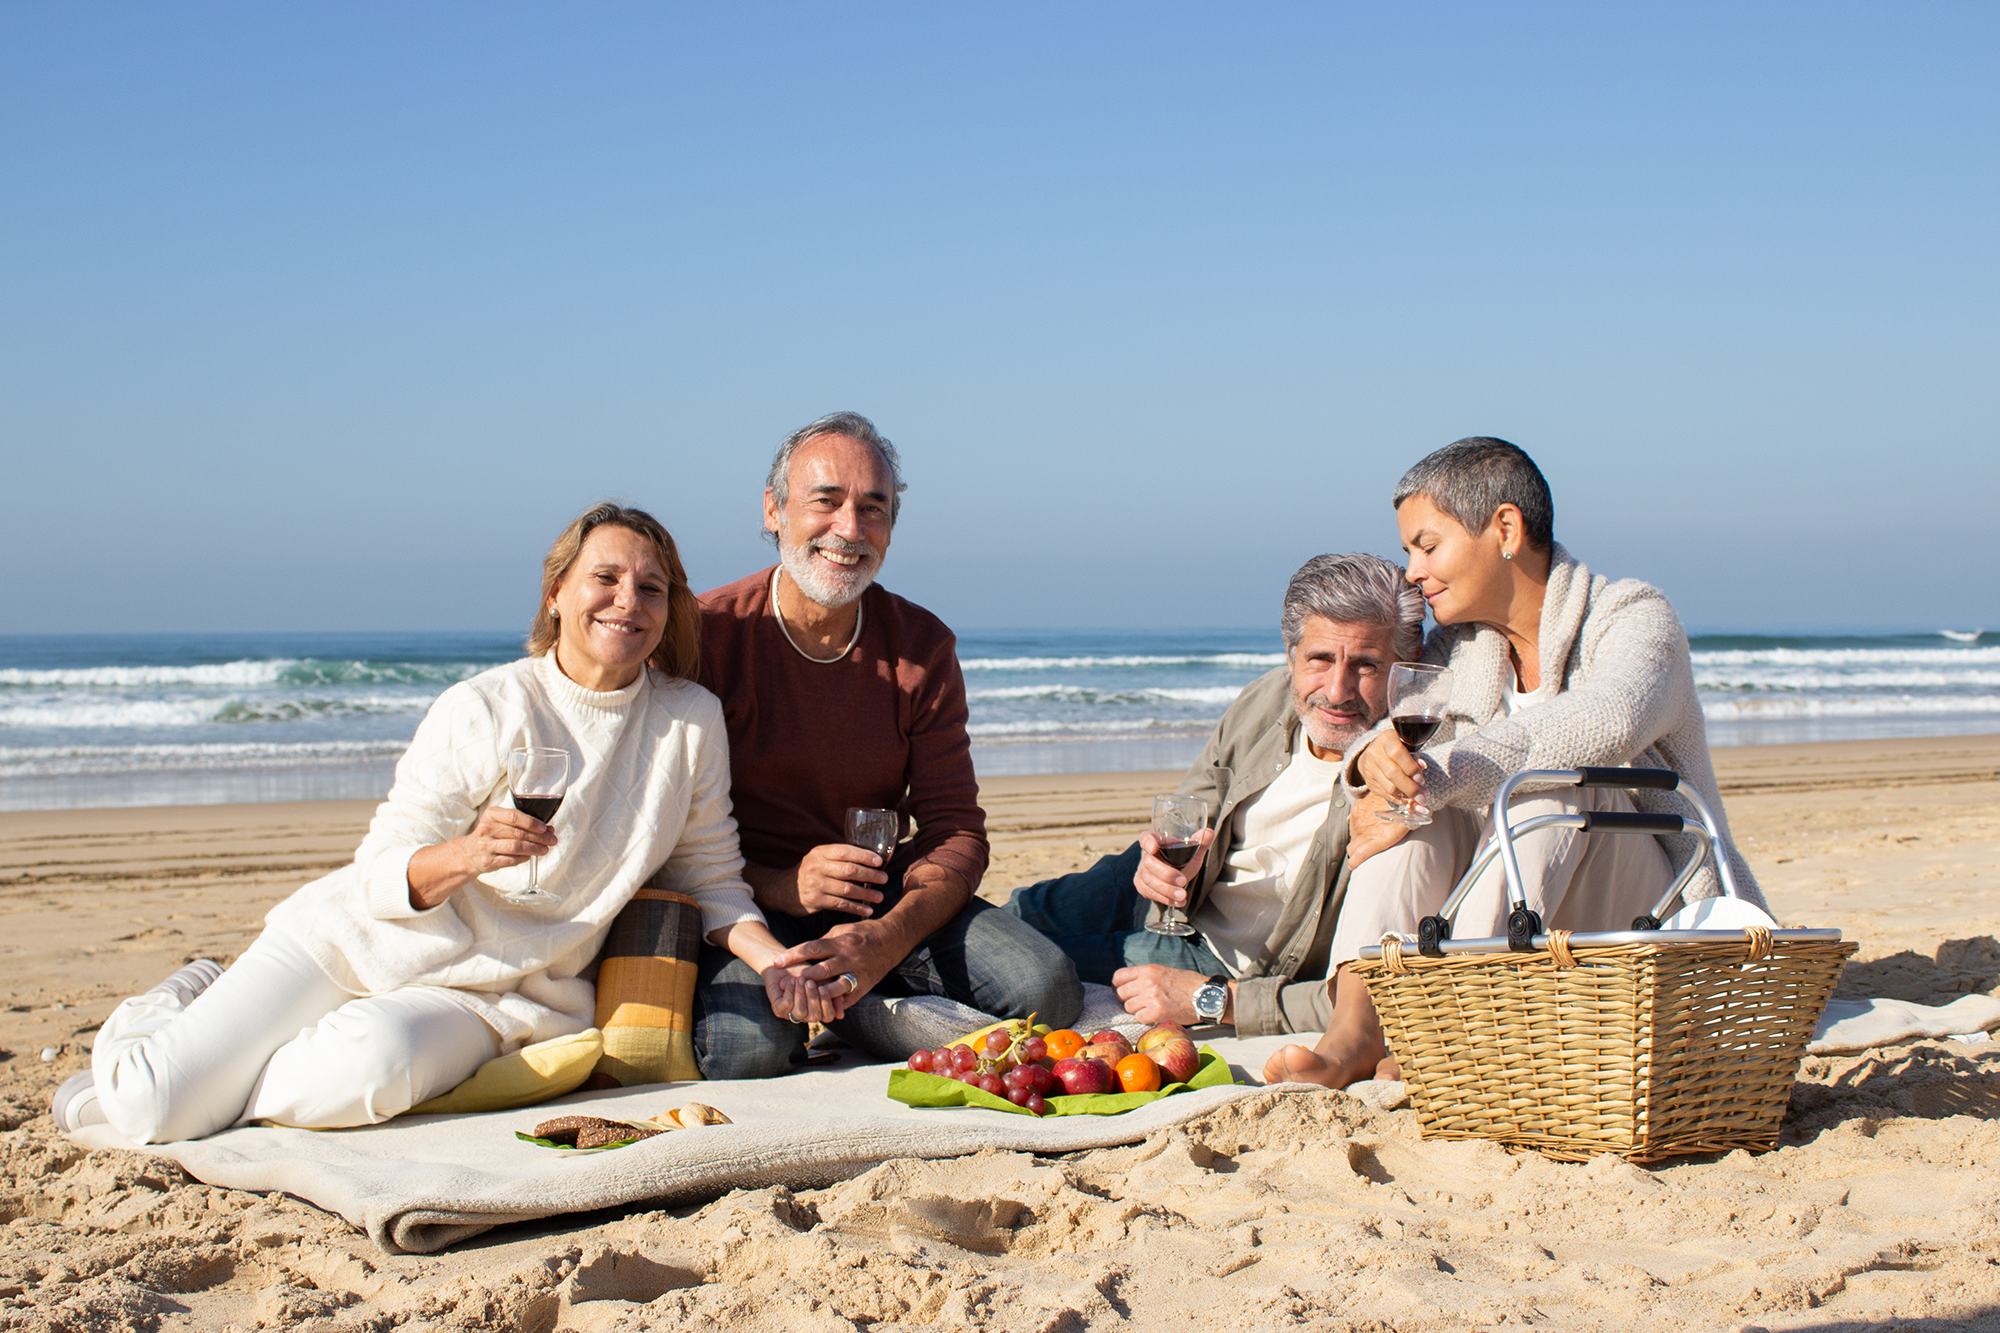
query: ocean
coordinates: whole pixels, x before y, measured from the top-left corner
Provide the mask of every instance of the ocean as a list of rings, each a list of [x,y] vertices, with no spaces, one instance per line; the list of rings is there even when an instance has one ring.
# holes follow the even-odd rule
[[[495,633],[0,636],[0,810],[381,797],[394,764],[430,701],[450,684],[519,655],[519,634]],[[1194,759],[1207,732],[1243,686],[1284,660],[1276,631],[1218,630],[969,630],[960,634],[976,766],[983,775],[1178,769]],[[1698,635],[1691,642],[1711,743],[1718,746],[2000,731],[2000,635],[1940,631],[1838,636]]]

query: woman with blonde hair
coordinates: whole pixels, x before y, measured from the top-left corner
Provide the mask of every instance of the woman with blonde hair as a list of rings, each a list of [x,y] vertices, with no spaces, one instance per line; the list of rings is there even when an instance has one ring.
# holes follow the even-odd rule
[[[650,879],[696,900],[704,938],[735,953],[760,974],[775,1014],[832,1017],[824,991],[774,962],[781,950],[750,897],[730,808],[726,734],[718,700],[695,683],[700,616],[671,535],[646,512],[604,503],[573,521],[548,552],[528,656],[450,687],[425,716],[352,863],[298,890],[268,913],[265,931],[228,970],[201,959],[113,1011],[94,1048],[92,1069],[57,1092],[56,1119],[67,1130],[100,1118],[133,1142],[189,1140],[256,1119],[319,1129],[381,1122],[457,1085],[495,1055],[592,1026],[595,990],[585,976],[618,913]],[[515,808],[509,798],[508,753],[522,746],[567,751],[571,781],[552,826]],[[513,902],[529,884],[531,858],[550,903]]]

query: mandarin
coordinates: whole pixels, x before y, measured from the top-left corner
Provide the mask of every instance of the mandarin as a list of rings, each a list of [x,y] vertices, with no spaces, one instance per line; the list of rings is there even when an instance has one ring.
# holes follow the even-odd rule
[[[1085,1038],[1075,1030],[1061,1029],[1047,1034],[1043,1039],[1046,1049],[1047,1058],[1055,1060],[1073,1057],[1085,1044]]]
[[[1159,1090],[1161,1074],[1159,1066],[1147,1054],[1135,1053],[1119,1060],[1115,1067],[1115,1072],[1122,1090],[1126,1092],[1147,1092]]]

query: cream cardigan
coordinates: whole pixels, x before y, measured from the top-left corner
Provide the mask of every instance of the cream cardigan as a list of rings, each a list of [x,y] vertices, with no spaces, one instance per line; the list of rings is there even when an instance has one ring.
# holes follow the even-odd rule
[[[338,985],[362,995],[413,985],[450,987],[463,993],[510,1047],[588,1028],[594,1015],[594,986],[578,975],[591,964],[616,914],[658,870],[663,885],[692,895],[700,905],[703,935],[738,921],[763,921],[745,882],[730,803],[727,740],[720,703],[702,687],[646,670],[631,686],[616,692],[589,692],[567,679],[546,654],[486,671],[445,691],[422,720],[352,864],[301,888],[270,911],[266,924],[298,939]],[[546,906],[509,905],[496,891],[527,884],[526,865],[488,872],[428,911],[411,907],[407,874],[413,852],[467,833],[485,806],[507,796],[506,753],[527,743],[569,750],[572,785],[552,823],[559,845],[539,861],[540,884],[562,900]]]
[[[1420,660],[1452,669],[1453,689],[1445,723],[1424,753],[1428,804],[1484,812],[1505,778],[1523,770],[1599,766],[1671,768],[1702,795],[1728,840],[1728,824],[1714,776],[1685,631],[1661,592],[1637,580],[1608,581],[1574,560],[1560,544],[1554,544],[1539,633],[1541,701],[1503,717],[1500,699],[1515,683],[1505,634],[1481,623],[1437,627],[1428,637]],[[1692,804],[1673,792],[1639,791],[1629,793],[1638,810],[1694,817]],[[1742,896],[1764,907],[1762,891],[1730,840],[1731,869]],[[1721,894],[1720,877],[1706,864],[1685,891],[1687,902]],[[1660,836],[1676,869],[1694,852],[1698,840],[1686,834]],[[1350,764],[1346,777],[1358,793],[1358,770]],[[1353,748],[1356,755],[1387,723]]]

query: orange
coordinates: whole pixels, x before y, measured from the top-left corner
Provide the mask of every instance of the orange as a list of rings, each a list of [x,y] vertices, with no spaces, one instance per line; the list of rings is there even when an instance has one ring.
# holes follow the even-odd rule
[[[1084,1037],[1074,1030],[1062,1029],[1051,1032],[1043,1038],[1048,1057],[1053,1060],[1073,1057],[1086,1043]]]
[[[1147,1054],[1135,1053],[1118,1061],[1115,1070],[1122,1090],[1128,1092],[1146,1092],[1158,1090],[1160,1086],[1160,1068]]]

